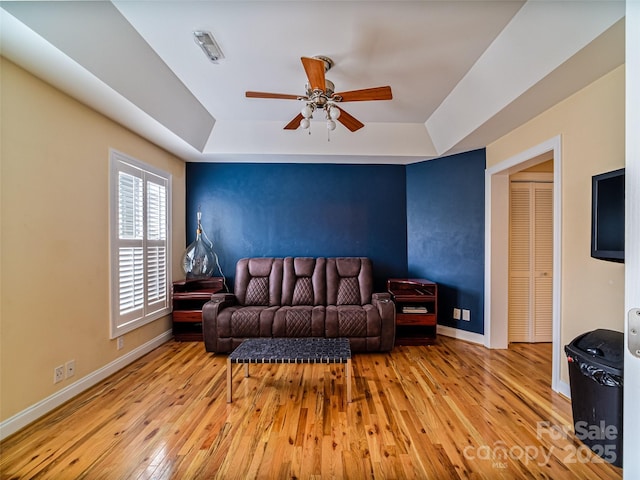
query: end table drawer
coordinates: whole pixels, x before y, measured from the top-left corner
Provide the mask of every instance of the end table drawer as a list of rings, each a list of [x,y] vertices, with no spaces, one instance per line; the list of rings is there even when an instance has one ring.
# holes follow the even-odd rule
[[[414,325],[435,326],[437,322],[436,315],[434,314],[413,314],[397,313],[396,320],[397,325]]]
[[[183,310],[177,311],[173,310],[172,317],[174,322],[202,322],[202,310]]]

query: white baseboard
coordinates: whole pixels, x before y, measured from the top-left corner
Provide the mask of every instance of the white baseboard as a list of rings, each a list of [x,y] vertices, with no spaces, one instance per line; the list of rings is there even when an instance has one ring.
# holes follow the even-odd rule
[[[455,338],[478,344],[484,345],[484,335],[479,334],[458,329],[442,325],[437,325],[437,334]]]
[[[572,399],[571,398],[570,384],[563,381],[558,381],[556,392],[560,393],[568,399]]]
[[[76,396],[135,361],[172,338],[172,331],[168,330],[155,338],[120,357],[108,364],[22,411],[0,423],[0,440],[4,439]]]

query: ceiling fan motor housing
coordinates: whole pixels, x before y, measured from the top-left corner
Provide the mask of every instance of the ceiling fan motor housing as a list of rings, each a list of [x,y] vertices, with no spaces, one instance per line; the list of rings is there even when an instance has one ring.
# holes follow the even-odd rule
[[[309,84],[305,84],[305,87],[308,97],[311,98],[315,95],[323,95],[327,97],[331,97],[334,93],[335,87],[334,83],[327,79],[325,79],[325,91],[323,92],[320,90],[312,90]]]

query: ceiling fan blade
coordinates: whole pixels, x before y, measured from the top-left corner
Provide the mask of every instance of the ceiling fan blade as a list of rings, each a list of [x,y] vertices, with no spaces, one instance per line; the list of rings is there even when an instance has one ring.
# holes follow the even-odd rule
[[[280,99],[289,99],[296,100],[300,97],[297,95],[287,94],[273,93],[263,92],[247,91],[245,95],[249,98],[257,98]]]
[[[302,114],[300,113],[290,121],[284,128],[286,130],[296,130],[300,125],[300,121],[304,118]]]
[[[325,62],[318,59],[306,57],[301,57],[301,60],[308,78],[311,90],[321,90],[324,92],[326,88],[325,75]]]
[[[338,107],[341,112],[340,116],[337,120],[341,123],[348,129],[352,132],[354,132],[365,126],[365,125],[344,110]]]
[[[361,101],[386,100],[392,100],[392,92],[390,86],[383,86],[381,87],[377,87],[351,91],[335,93],[335,96],[342,96],[342,102]]]

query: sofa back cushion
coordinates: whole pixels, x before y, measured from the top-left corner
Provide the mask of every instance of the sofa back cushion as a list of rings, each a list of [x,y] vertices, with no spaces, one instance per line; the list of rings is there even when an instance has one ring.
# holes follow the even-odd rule
[[[330,305],[363,305],[371,303],[371,299],[373,286],[372,267],[370,259],[363,257],[350,257],[346,258],[330,258],[326,260],[327,304]]]
[[[283,262],[283,276],[282,305],[295,306],[305,305],[310,306],[324,305],[326,301],[326,273],[325,269],[326,261],[324,258],[296,258],[286,257]]]
[[[361,305],[370,304],[373,291],[372,265],[370,259],[362,257],[324,258],[286,257],[288,258],[245,258],[237,261],[234,292],[240,305],[249,306],[288,306]]]
[[[234,292],[240,304],[250,306],[269,306],[280,305],[282,292],[283,262],[282,258],[245,258],[237,261]]]

